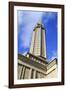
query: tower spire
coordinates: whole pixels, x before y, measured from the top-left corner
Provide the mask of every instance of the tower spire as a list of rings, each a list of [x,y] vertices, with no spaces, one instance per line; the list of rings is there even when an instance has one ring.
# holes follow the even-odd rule
[[[41,19],[40,21],[39,19],[38,24],[41,25],[42,23]]]

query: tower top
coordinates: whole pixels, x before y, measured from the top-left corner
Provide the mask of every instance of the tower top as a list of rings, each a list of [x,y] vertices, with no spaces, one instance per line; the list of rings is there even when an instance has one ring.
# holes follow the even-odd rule
[[[34,29],[35,32],[36,28],[39,28],[42,27],[40,28],[44,30],[45,29],[42,23],[42,21],[39,21]]]

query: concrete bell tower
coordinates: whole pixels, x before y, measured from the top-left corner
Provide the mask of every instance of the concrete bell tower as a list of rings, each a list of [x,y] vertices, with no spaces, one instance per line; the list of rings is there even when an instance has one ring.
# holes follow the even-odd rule
[[[36,56],[41,56],[45,58],[46,58],[47,54],[46,56],[46,37],[45,28],[43,26],[41,22],[38,22],[36,27],[34,29],[32,34],[32,38],[31,45],[29,53],[30,53]]]

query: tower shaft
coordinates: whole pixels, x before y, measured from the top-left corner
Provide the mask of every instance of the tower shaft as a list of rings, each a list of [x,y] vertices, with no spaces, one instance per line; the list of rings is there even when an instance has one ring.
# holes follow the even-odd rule
[[[41,56],[46,58],[46,40],[45,31],[42,25],[41,24],[37,24],[37,25],[33,31],[31,44],[30,51],[30,53],[36,56]]]

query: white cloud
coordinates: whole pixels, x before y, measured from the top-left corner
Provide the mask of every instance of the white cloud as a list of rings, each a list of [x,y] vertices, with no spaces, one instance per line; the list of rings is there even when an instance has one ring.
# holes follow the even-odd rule
[[[44,18],[44,23],[48,23],[49,19],[53,19],[55,15],[55,13],[51,12],[45,12],[43,16]]]
[[[57,53],[58,52],[54,51],[52,52],[52,56],[49,60],[51,61],[56,58],[57,58]]]
[[[23,46],[28,47],[30,46],[29,40],[30,42],[32,32],[34,28],[38,21],[42,19],[43,12],[36,12],[30,11],[32,12],[28,11],[19,11],[18,14],[18,19],[19,27],[21,27],[20,30],[17,31],[19,31],[19,36],[22,43],[20,43],[21,45],[19,46]],[[20,35],[21,34],[22,32],[22,35]]]
[[[19,11],[17,12],[18,22],[19,25],[23,23],[23,17],[22,19],[23,15],[23,12]]]
[[[21,55],[24,55],[24,57],[27,53],[27,51],[26,51]]]

